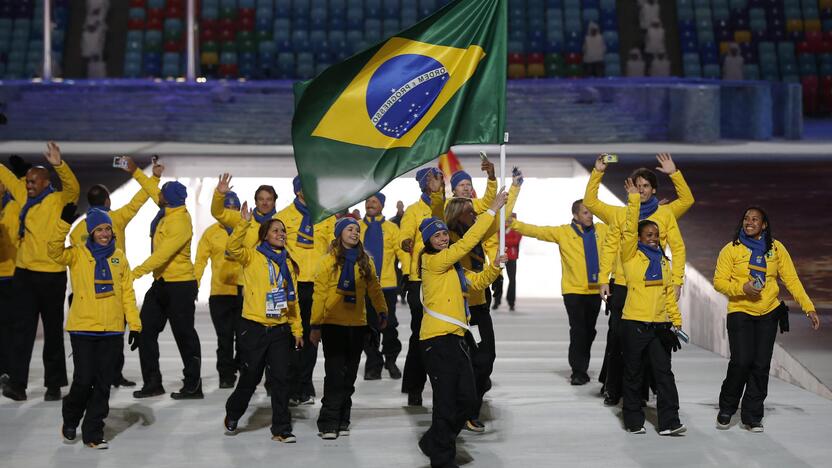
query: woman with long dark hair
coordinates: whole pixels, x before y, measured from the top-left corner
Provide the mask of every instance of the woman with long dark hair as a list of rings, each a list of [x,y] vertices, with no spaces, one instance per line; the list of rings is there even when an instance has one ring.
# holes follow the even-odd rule
[[[783,331],[788,331],[788,309],[779,298],[778,280],[783,283],[810,320],[815,331],[820,325],[815,308],[802,286],[791,258],[784,245],[774,238],[768,216],[762,208],[753,206],[746,209],[735,231],[734,239],[722,249],[717,260],[713,283],[716,290],[728,297],[727,326],[730,351],[730,360],[719,398],[718,429],[728,429],[733,415],[741,403],[741,421],[750,432],[763,432],[764,401],[767,395],[769,370],[778,323]]]
[[[322,406],[317,423],[320,437],[326,441],[350,434],[351,397],[355,390],[354,386],[366,335],[370,332],[367,325],[365,309],[365,297],[369,297],[373,307],[377,312],[379,329],[385,329],[387,321],[387,306],[374,265],[360,241],[360,226],[357,220],[351,217],[343,217],[336,222],[334,236],[329,251],[320,261],[315,278],[309,341],[315,346],[322,340],[325,363],[324,395],[321,402]]]
[[[237,335],[240,363],[240,377],[226,404],[225,428],[230,435],[236,434],[238,422],[246,410],[250,400],[266,369],[269,374],[269,380],[274,383],[271,388],[272,424],[271,431],[273,440],[284,443],[294,443],[296,439],[292,432],[291,419],[289,408],[288,369],[293,350],[303,346],[301,321],[296,296],[296,264],[290,257],[286,248],[286,227],[280,219],[268,219],[259,225],[257,247],[246,247],[246,238],[253,226],[252,212],[244,202],[241,210],[242,220],[234,229],[229,237],[227,247],[230,256],[242,266],[243,284],[243,303],[242,316],[238,323]]]

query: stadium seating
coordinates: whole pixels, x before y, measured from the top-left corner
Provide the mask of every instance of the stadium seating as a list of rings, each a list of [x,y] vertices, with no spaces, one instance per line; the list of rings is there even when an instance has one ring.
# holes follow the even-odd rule
[[[43,60],[43,0],[0,0],[0,79],[23,79],[41,76]],[[53,69],[58,70],[62,61],[69,8],[67,0],[52,0],[52,49]]]

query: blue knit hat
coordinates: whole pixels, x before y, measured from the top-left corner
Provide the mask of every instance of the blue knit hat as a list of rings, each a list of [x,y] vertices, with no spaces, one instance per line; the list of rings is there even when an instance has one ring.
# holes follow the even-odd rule
[[[472,181],[471,177],[466,171],[461,170],[453,173],[451,177],[451,189],[454,190],[459,183],[465,180]]]
[[[421,190],[424,191],[427,187],[428,175],[432,173],[437,173],[441,174],[438,168],[431,167],[429,168],[424,168],[417,171],[416,175],[416,179],[418,183]]]
[[[301,181],[299,177],[300,176],[295,176],[292,181],[294,193],[297,194],[302,191]]]
[[[87,230],[88,234],[92,234],[93,231],[98,227],[102,225],[107,225],[112,226],[112,222],[111,218],[108,213],[104,211],[99,209],[93,208],[87,212],[86,220]]]
[[[341,234],[346,227],[352,224],[359,226],[359,222],[350,216],[346,216],[341,218],[336,222],[335,226],[335,230],[334,234],[336,239],[340,239]]]
[[[382,208],[384,207],[386,200],[386,196],[381,193],[382,192],[378,192],[370,196],[377,198],[382,206]]]
[[[166,202],[169,207],[176,207],[183,206],[187,197],[187,191],[184,185],[177,181],[172,181],[164,184],[162,187],[161,191]]]
[[[232,191],[228,191],[225,195],[224,202],[224,207],[234,209],[241,209],[241,204],[239,198],[236,193]]]
[[[435,217],[431,217],[423,220],[419,226],[424,244],[429,246],[429,241],[432,236],[438,232],[443,231],[448,231],[447,225],[440,219]]]

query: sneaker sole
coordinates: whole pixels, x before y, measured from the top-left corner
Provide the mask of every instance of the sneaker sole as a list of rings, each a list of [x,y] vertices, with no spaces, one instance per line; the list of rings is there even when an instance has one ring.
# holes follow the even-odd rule
[[[339,437],[346,437],[350,436],[350,430],[346,430],[344,431],[339,431],[338,434]]]
[[[642,434],[646,434],[646,430],[643,428],[640,429],[636,431],[628,431],[630,430],[626,431],[631,434],[641,435]]]
[[[671,430],[660,431],[658,435],[665,436],[671,436],[680,435],[686,432],[687,428],[683,425],[678,428]]]
[[[276,441],[282,443],[296,443],[296,437],[291,437],[283,438],[279,436],[273,436],[271,440]]]
[[[472,433],[481,434],[486,432],[486,430],[483,426],[482,428],[474,426],[470,426],[467,422],[464,428],[465,430]]]
[[[754,433],[762,433],[764,432],[764,428],[762,427],[752,427],[749,425],[747,425],[745,426],[748,431]]]
[[[319,437],[323,440],[335,440],[339,437],[337,433],[318,433]]]

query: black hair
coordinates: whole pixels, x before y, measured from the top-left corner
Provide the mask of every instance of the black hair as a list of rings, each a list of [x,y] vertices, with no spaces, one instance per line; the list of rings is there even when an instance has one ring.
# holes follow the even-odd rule
[[[583,199],[579,199],[575,201],[574,201],[571,208],[571,212],[573,215],[578,213],[581,204],[583,204]]]
[[[427,254],[430,255],[440,252],[441,251],[436,249],[428,242],[421,251],[418,256],[419,258],[417,271],[419,272],[419,276],[421,277],[422,266],[423,260],[423,256]]]
[[[656,228],[657,231],[660,235],[660,229],[657,223],[648,219],[639,221],[637,231],[639,237],[640,237],[644,229],[651,226]],[[664,252],[664,248],[659,241],[658,247],[664,257],[667,259],[667,257]]]
[[[90,206],[102,206],[106,204],[107,199],[109,199],[110,195],[109,191],[106,186],[100,184],[96,184],[91,187],[87,193],[87,200]]]
[[[641,168],[636,169],[630,176],[634,184],[637,178],[641,177],[649,183],[654,190],[658,190],[658,181],[656,176],[654,172],[646,168]]]
[[[269,185],[260,185],[255,192],[255,197],[262,191],[266,191],[270,193],[273,197],[273,198],[275,202],[278,198],[277,194],[273,186]]]
[[[751,210],[757,210],[762,216],[762,221],[766,226],[763,230],[763,234],[765,234],[766,248],[766,252],[772,251],[773,245],[773,241],[774,239],[770,222],[766,212],[761,208],[757,206],[748,206],[743,212],[736,229],[735,228],[734,237],[732,243],[734,245],[739,245],[740,243],[739,237],[743,229],[745,215]]]

